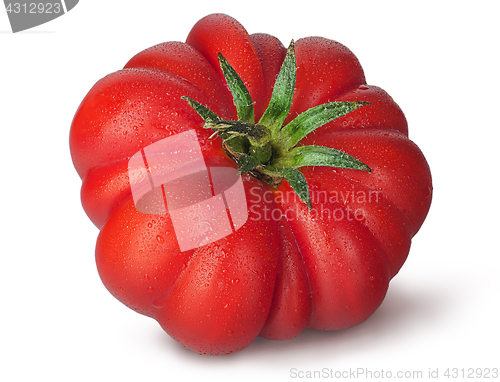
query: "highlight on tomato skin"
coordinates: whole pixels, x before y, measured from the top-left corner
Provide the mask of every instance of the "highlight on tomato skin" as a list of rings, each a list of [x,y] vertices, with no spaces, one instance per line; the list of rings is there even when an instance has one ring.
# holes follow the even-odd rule
[[[292,340],[307,328],[317,330],[344,330],[366,321],[382,304],[390,282],[406,261],[412,240],[425,221],[432,199],[432,178],[426,159],[416,144],[410,140],[405,114],[391,96],[381,87],[367,83],[360,61],[345,45],[324,37],[304,37],[285,45],[277,38],[264,33],[250,34],[237,20],[225,14],[210,14],[196,23],[184,42],[164,42],[134,54],[124,67],[96,82],[78,107],[70,129],[70,146],[73,163],[82,180],[81,204],[92,222],[99,228],[95,255],[99,276],[109,292],[130,309],[155,319],[166,333],[185,347],[200,354],[219,355],[242,351],[259,336],[271,340]]]

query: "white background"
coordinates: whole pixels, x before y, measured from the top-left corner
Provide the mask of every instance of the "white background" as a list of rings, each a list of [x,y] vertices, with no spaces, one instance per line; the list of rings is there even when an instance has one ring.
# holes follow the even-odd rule
[[[422,371],[424,377],[438,368],[441,381],[446,368],[499,368],[499,293],[500,289],[498,179],[499,94],[498,11],[497,1],[329,1],[277,2],[254,0],[245,5],[236,1],[164,1],[82,0],[69,14],[25,32],[12,34],[5,10],[0,8],[0,136],[1,173],[0,344],[0,381],[273,381],[306,380],[306,371],[346,372],[360,368],[380,373]],[[265,32],[277,36],[286,46],[291,39],[317,34],[346,44],[360,58],[368,82],[388,91],[404,111],[409,122],[410,137],[424,152],[432,170],[435,196],[427,220],[414,240],[408,261],[390,285],[386,300],[377,312],[364,324],[344,332],[305,332],[292,341],[278,342],[258,339],[245,350],[225,357],[201,356],[183,348],[165,334],[155,321],[131,311],[109,295],[98,277],[93,256],[97,230],[83,212],[79,198],[80,181],[72,165],[68,144],[69,127],[80,102],[96,80],[122,67],[132,56],[151,45],[170,40],[184,41],[191,27],[202,17],[213,12],[225,12],[240,21],[250,33]]]

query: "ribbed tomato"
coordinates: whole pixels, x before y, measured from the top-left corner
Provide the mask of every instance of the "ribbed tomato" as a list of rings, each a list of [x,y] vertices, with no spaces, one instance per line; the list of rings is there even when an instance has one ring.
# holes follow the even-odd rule
[[[389,95],[378,87],[367,85],[361,64],[350,50],[338,42],[318,37],[298,39],[287,50],[277,38],[264,34],[249,34],[233,17],[214,13],[196,23],[185,42],[167,42],[151,47],[133,57],[124,68],[101,79],[93,86],[76,112],[69,137],[73,162],[83,182],[81,199],[86,213],[100,230],[96,248],[97,267],[103,283],[112,294],[130,308],[157,320],[169,335],[193,351],[208,354],[224,354],[244,349],[258,336],[278,340],[295,338],[303,329],[336,330],[349,328],[366,320],[381,305],[390,282],[406,260],[411,240],[423,223],[431,203],[432,185],[429,167],[419,148],[409,138],[405,115]]]

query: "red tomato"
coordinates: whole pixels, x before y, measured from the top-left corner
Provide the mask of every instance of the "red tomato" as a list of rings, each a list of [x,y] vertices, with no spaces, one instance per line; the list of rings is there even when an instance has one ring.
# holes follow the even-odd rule
[[[317,128],[297,145],[319,145],[344,152],[368,166],[371,171],[315,165],[301,167],[307,182],[312,208],[308,208],[287,177],[278,185],[265,184],[252,170],[237,179],[216,178],[216,168],[239,168],[220,138],[210,138],[214,131],[204,128],[204,119],[181,96],[196,100],[225,121],[236,121],[240,117],[217,54],[221,54],[241,78],[254,104],[254,124],[262,117],[272,97],[274,85],[288,51],[277,38],[264,34],[249,34],[235,19],[221,13],[204,17],[193,28],[185,42],[166,42],[137,53],[122,69],[103,78],[93,86],[76,112],[69,137],[73,163],[83,181],[81,198],[84,209],[100,231],[96,247],[96,264],[104,285],[121,302],[140,313],[155,318],[169,335],[191,350],[206,354],[225,354],[244,349],[258,336],[278,340],[295,338],[303,329],[333,330],[346,329],[367,320],[382,303],[390,280],[397,274],[408,255],[411,239],[418,232],[430,207],[432,190],[430,170],[422,153],[408,137],[407,121],[401,109],[383,89],[366,84],[362,66],[351,51],[337,42],[316,36],[295,41],[296,76],[295,90],[285,125],[301,113],[323,103],[364,101],[364,105]],[[187,202],[174,212],[165,182],[161,188],[165,205],[142,211],[133,191],[156,176],[154,171],[173,171],[173,166],[206,166],[197,180],[189,179],[192,197],[206,180],[214,212],[221,204],[230,223],[229,230],[205,242],[182,243],[178,223],[196,221],[197,230],[205,224],[208,234],[221,229],[226,220],[218,217],[207,223],[189,215]],[[181,137],[194,137],[192,160],[145,165],[152,160],[152,149]],[[271,158],[256,170],[273,167]],[[132,160],[144,161],[144,166],[131,167]],[[276,142],[271,139],[273,155],[279,151]]]

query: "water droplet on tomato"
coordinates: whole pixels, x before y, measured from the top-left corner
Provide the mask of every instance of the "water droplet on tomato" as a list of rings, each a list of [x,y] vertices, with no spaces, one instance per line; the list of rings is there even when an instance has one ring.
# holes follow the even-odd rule
[[[161,235],[157,235],[156,237],[157,241],[161,244],[164,243],[164,239]]]

